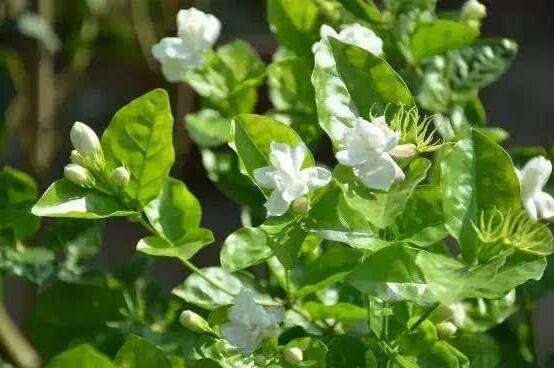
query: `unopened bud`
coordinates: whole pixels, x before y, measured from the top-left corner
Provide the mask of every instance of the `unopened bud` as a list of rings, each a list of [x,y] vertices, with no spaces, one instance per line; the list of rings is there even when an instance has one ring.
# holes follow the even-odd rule
[[[186,310],[181,313],[179,321],[185,327],[191,331],[201,333],[212,333],[213,331],[206,320],[202,317],[196,313],[190,310]]]
[[[72,150],[70,156],[70,161],[73,163],[78,164],[82,166],[86,166],[86,161],[82,155],[76,150]]]
[[[443,322],[436,325],[436,329],[439,337],[443,339],[447,339],[453,337],[456,333],[458,329],[456,325],[454,323],[450,322]]]
[[[309,210],[309,200],[305,197],[302,197],[295,199],[292,204],[292,211],[297,214],[306,215],[308,214]]]
[[[87,169],[80,165],[72,163],[64,167],[64,174],[67,179],[73,183],[81,186],[83,185],[87,185],[93,182],[93,177]]]
[[[475,19],[479,20],[484,18],[487,14],[486,6],[481,3],[477,0],[468,0],[463,6],[461,16],[465,19]]]
[[[128,184],[130,180],[130,175],[131,177],[129,170],[125,167],[121,166],[123,167],[117,167],[117,168],[113,170],[111,177],[111,181],[113,185],[119,188],[123,188]]]
[[[398,145],[390,151],[390,155],[397,158],[409,158],[415,156],[417,152],[417,149],[415,145],[411,143],[406,144]]]
[[[303,354],[302,350],[296,347],[289,347],[291,348],[286,348],[283,352],[283,357],[286,362],[292,365],[295,365],[303,361]]]
[[[77,151],[82,155],[89,156],[99,152],[101,152],[101,145],[98,137],[94,131],[88,126],[80,122],[75,122],[70,132],[70,139],[72,144]]]

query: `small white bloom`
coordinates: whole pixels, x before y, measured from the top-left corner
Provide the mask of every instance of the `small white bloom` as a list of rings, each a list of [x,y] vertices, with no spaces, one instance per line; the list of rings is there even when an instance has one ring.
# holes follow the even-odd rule
[[[451,316],[450,318],[453,323],[457,326],[463,326],[466,320],[467,316],[466,309],[463,303],[452,303],[454,304],[449,304],[447,307],[449,308],[451,312]]]
[[[357,46],[366,50],[377,56],[381,56],[383,53],[383,40],[375,34],[375,32],[368,28],[356,23],[344,26],[340,32],[336,32],[334,29],[327,25],[322,25],[320,32],[322,38],[333,37],[345,43],[352,45]],[[314,53],[316,53],[320,46],[317,43],[314,47]]]
[[[80,165],[71,163],[73,164],[66,165],[64,169],[64,175],[67,179],[73,183],[81,186],[90,184],[92,182],[93,178],[89,171],[84,167]]]
[[[484,18],[487,14],[486,6],[481,3],[477,0],[467,0],[462,7],[462,11],[461,16],[465,19],[475,19],[479,20]]]
[[[286,144],[282,143],[272,142],[270,148],[270,159],[272,166],[259,168],[254,171],[254,177],[256,182],[263,188],[274,189],[272,193],[265,204],[268,216],[279,216],[284,214],[294,200],[308,194],[310,188],[322,187],[328,184],[331,179],[331,173],[327,170],[321,167],[313,167],[302,169],[306,153],[304,146],[300,144],[293,148]]]
[[[292,347],[284,349],[283,353],[283,357],[286,362],[292,365],[296,365],[301,362],[303,361],[303,354],[302,350],[297,347]]]
[[[188,70],[196,68],[201,64],[203,52],[213,46],[219,36],[221,28],[221,23],[215,16],[205,13],[194,8],[184,10],[180,10],[177,16],[178,34],[179,37],[170,37],[164,38],[157,44],[153,46],[152,51],[153,56],[162,64],[162,71],[166,79],[171,82],[179,82],[184,80],[185,74]]]
[[[111,176],[111,180],[113,184],[114,185],[119,188],[123,188],[129,183],[131,175],[128,169],[127,168],[122,166],[123,167],[118,167],[114,169]]]
[[[543,189],[547,182],[552,172],[552,163],[544,157],[540,156],[534,158],[527,162],[525,166],[520,170],[516,171],[520,182],[521,192],[521,197],[523,206],[530,217],[534,222],[540,219],[550,219],[554,217],[554,198],[549,194],[543,191]]]
[[[227,341],[236,347],[245,355],[249,355],[257,349],[263,340],[276,334],[279,328],[279,323],[283,321],[284,315],[281,307],[263,307],[257,304],[254,299],[254,294],[249,289],[243,289],[240,294],[236,296],[233,307],[230,308],[229,315],[229,321],[221,326],[221,330],[222,334]]]
[[[447,321],[446,322],[442,322],[436,325],[437,332],[438,334],[442,339],[446,339],[451,338],[455,335],[458,329],[458,328],[454,323]]]
[[[90,127],[83,123],[79,122],[75,122],[70,132],[70,139],[72,144],[79,154],[83,156],[91,157],[95,154],[101,152],[101,145],[98,137],[94,131]]]
[[[398,145],[400,134],[390,129],[387,124],[384,117],[378,117],[369,122],[362,118],[357,119],[356,125],[346,130],[341,143],[341,148],[336,154],[337,159],[342,165],[353,167],[353,171],[356,176],[366,187],[373,189],[388,190],[395,181],[401,181],[405,179],[403,171],[391,157],[409,157],[415,153],[415,147],[411,145]]]

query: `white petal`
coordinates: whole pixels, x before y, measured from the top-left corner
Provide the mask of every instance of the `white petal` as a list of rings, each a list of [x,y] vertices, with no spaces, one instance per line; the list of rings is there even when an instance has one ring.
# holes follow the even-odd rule
[[[397,175],[395,167],[391,161],[379,155],[371,155],[364,164],[353,169],[354,173],[361,182],[367,187],[371,189],[388,190],[395,180]]]
[[[554,198],[549,194],[545,192],[540,192],[535,195],[535,203],[537,211],[538,218],[547,219],[554,218]]]
[[[550,161],[541,156],[532,159],[524,166],[520,173],[520,180],[522,195],[523,199],[532,195],[532,193],[540,192],[547,182],[552,172],[552,165]]]
[[[538,213],[534,197],[530,197],[526,198],[522,198],[523,202],[523,206],[527,213],[531,219],[532,220],[536,222],[538,219]]]
[[[289,208],[290,202],[286,201],[283,197],[282,191],[274,190],[264,205],[267,210],[267,216],[280,216],[287,212],[288,208]]]
[[[244,355],[248,355],[255,351],[258,346],[262,341],[262,337],[252,333],[246,325],[239,324],[235,323],[226,323],[221,326],[221,331],[223,336],[232,345],[238,348]]]
[[[408,158],[413,157],[416,153],[416,147],[413,143],[410,143],[406,144],[398,145],[389,151],[390,155],[397,158]]]
[[[292,150],[290,146],[284,143],[272,142],[270,145],[270,161],[274,167],[275,167],[280,171],[290,174],[294,172],[294,166],[293,155]]]
[[[299,144],[294,148],[293,153],[293,161],[296,172],[300,172],[301,169],[303,165],[306,155],[306,151],[305,147],[301,144]]]
[[[306,181],[301,180],[292,183],[288,185],[282,193],[282,197],[284,201],[290,203],[296,199],[305,195],[309,193],[309,189]]]
[[[302,176],[304,177],[308,184],[308,186],[316,188],[326,186],[330,182],[332,175],[330,171],[324,168],[320,167],[311,167],[301,171]]]
[[[256,183],[264,188],[273,189],[277,187],[276,169],[268,166],[269,167],[264,167],[256,169],[253,172]]]
[[[349,166],[357,166],[363,164],[366,160],[367,155],[365,153],[358,150],[357,151],[349,150],[340,150],[335,155],[337,159],[342,165]]]

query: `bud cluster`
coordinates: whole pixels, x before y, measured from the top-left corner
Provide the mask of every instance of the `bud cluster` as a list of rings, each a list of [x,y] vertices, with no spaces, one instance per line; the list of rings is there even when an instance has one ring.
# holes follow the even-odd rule
[[[122,166],[114,169],[107,175],[105,175],[105,161],[100,141],[96,133],[90,127],[83,123],[79,122],[75,122],[70,132],[70,139],[74,149],[71,151],[70,158],[71,163],[64,168],[64,176],[73,183],[85,187],[93,187],[98,184],[96,178],[106,176],[110,185],[117,189],[122,189],[129,183],[131,174],[128,169]]]

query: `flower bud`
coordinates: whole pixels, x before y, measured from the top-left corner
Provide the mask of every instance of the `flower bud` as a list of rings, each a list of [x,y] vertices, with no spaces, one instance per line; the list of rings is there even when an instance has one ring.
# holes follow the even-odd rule
[[[390,155],[396,158],[409,158],[415,156],[417,152],[417,149],[415,145],[411,143],[406,144],[398,145],[390,151]]]
[[[462,18],[467,19],[475,19],[479,20],[484,18],[487,14],[487,10],[485,6],[477,0],[469,0],[465,2],[462,8],[462,12],[461,14]]]
[[[212,333],[213,331],[206,320],[202,317],[196,313],[190,310],[186,310],[181,313],[179,321],[185,327],[191,331],[199,333]]]
[[[445,339],[452,338],[456,333],[458,329],[456,325],[451,322],[443,322],[436,325],[436,329],[439,337],[443,339]]]
[[[89,127],[87,125],[80,122],[75,122],[70,132],[70,138],[71,142],[74,147],[81,155],[88,156],[101,152],[101,145],[98,137],[94,131]]]
[[[131,174],[130,174],[129,170],[125,167],[121,166],[122,167],[118,167],[112,171],[111,177],[111,181],[113,185],[119,188],[123,188],[129,183]]]
[[[64,170],[64,174],[67,179],[73,183],[79,185],[79,186],[88,185],[93,182],[93,178],[89,171],[84,167],[75,163],[65,166]]]
[[[309,211],[309,200],[305,197],[301,197],[296,199],[292,202],[292,211],[297,214],[303,215],[307,215]]]
[[[290,348],[286,348],[283,352],[283,357],[286,362],[292,365],[295,365],[303,361],[303,354],[302,350],[296,347],[288,347]]]
[[[86,166],[86,161],[82,155],[76,150],[72,150],[70,156],[70,160],[71,162],[82,166]]]

